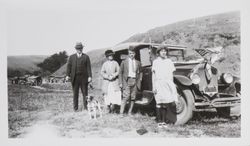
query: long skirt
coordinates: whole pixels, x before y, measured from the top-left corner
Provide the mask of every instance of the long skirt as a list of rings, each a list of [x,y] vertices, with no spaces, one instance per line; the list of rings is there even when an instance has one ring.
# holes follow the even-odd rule
[[[121,91],[119,90],[115,90],[113,82],[110,82],[108,85],[107,93],[104,98],[105,104],[108,105],[112,104],[121,105]]]
[[[157,91],[156,96],[155,94],[155,99],[157,104],[166,103],[170,103],[174,101],[177,101],[177,92],[175,84],[174,85],[173,81],[161,80],[156,80],[155,87]]]

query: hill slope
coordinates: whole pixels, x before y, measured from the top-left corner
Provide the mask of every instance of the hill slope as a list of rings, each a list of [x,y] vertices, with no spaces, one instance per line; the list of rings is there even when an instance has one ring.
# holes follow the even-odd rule
[[[37,64],[43,62],[44,59],[48,57],[49,56],[35,55],[26,55],[28,56],[24,55],[26,56],[8,56],[7,58],[7,62],[8,70],[17,70],[21,72],[33,72],[39,70],[39,67],[37,67]]]
[[[190,48],[198,48],[207,46],[222,45],[227,45],[225,41],[233,40],[235,44],[239,43],[240,39],[240,12],[231,12],[197,18],[196,18],[170,24],[152,29],[144,33],[137,34],[122,42],[147,42],[151,41],[157,43],[164,43],[162,42],[173,44],[182,44],[187,46]]]

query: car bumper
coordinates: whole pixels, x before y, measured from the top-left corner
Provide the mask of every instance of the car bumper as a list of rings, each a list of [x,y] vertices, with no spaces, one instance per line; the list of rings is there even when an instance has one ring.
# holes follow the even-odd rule
[[[236,106],[240,105],[241,101],[242,100],[238,97],[233,97],[229,98],[220,98],[212,100],[211,105],[211,107],[216,107],[214,108],[223,107],[229,107]]]
[[[213,108],[226,107],[231,107],[240,105],[241,102],[241,98],[239,97],[229,97],[225,98],[218,98],[214,99],[210,102],[196,103],[195,104],[196,107],[200,107],[204,106]]]

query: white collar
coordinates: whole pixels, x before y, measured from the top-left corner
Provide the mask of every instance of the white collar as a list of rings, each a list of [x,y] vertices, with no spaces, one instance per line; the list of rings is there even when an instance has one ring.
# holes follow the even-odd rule
[[[129,57],[128,56],[129,60],[134,61],[135,59],[134,57],[133,59]]]

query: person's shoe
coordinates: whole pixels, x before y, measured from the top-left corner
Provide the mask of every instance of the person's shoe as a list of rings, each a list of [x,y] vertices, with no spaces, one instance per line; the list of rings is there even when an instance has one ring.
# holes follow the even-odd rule
[[[158,128],[163,128],[163,123],[159,123],[157,124]]]
[[[133,115],[130,111],[128,114],[128,116],[132,116]]]
[[[126,116],[124,114],[120,114],[119,116],[120,118],[124,118]]]
[[[164,128],[168,128],[168,125],[164,122],[163,124],[162,122],[162,127]]]

